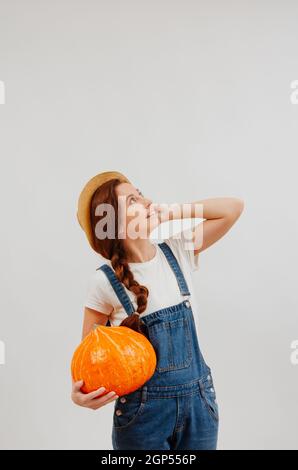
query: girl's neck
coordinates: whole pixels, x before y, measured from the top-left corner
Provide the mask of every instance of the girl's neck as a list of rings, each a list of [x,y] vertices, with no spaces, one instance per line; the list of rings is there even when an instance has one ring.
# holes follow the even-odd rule
[[[124,240],[124,244],[127,255],[127,263],[140,263],[149,261],[154,258],[157,248],[149,239],[143,239],[139,238],[134,240],[128,239]]]

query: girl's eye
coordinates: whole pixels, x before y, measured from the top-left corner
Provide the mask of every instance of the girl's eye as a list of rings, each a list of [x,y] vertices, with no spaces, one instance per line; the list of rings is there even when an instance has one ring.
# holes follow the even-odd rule
[[[135,197],[131,197],[130,202],[131,203],[135,203],[136,202],[136,198]]]

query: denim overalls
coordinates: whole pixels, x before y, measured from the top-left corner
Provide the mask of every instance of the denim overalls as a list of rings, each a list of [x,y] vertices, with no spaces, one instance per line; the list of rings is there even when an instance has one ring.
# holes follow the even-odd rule
[[[218,433],[219,413],[211,370],[206,363],[200,350],[193,313],[189,299],[184,299],[179,303],[159,310],[141,317],[146,326],[146,333],[156,352],[157,364],[154,374],[144,385],[135,391],[115,400],[113,417],[112,438],[113,449],[122,450],[205,450],[216,449]],[[108,278],[118,298],[129,316],[136,310],[110,265],[105,264],[100,267]],[[170,247],[163,241],[157,245],[163,252],[176,277],[182,298],[190,295],[186,281],[178,262]]]

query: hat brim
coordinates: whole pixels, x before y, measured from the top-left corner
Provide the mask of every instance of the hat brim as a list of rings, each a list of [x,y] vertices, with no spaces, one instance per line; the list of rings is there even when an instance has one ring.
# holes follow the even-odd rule
[[[90,208],[91,202],[93,195],[98,188],[106,182],[115,178],[119,179],[122,182],[131,183],[126,176],[119,172],[115,171],[107,171],[98,174],[93,177],[86,183],[81,192],[78,200],[77,213],[77,219],[82,229],[83,229],[92,248],[95,250],[95,247],[93,243],[93,235],[90,216]]]

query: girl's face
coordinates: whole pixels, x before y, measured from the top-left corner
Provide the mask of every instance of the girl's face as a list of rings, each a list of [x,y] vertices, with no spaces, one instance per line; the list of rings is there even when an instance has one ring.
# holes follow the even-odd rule
[[[144,196],[141,191],[129,183],[121,183],[116,188],[116,194],[118,198],[118,213],[119,217],[120,231],[125,230],[126,237],[131,239],[142,238],[148,238],[153,229],[158,226],[159,222],[157,211],[152,207],[152,201]]]

